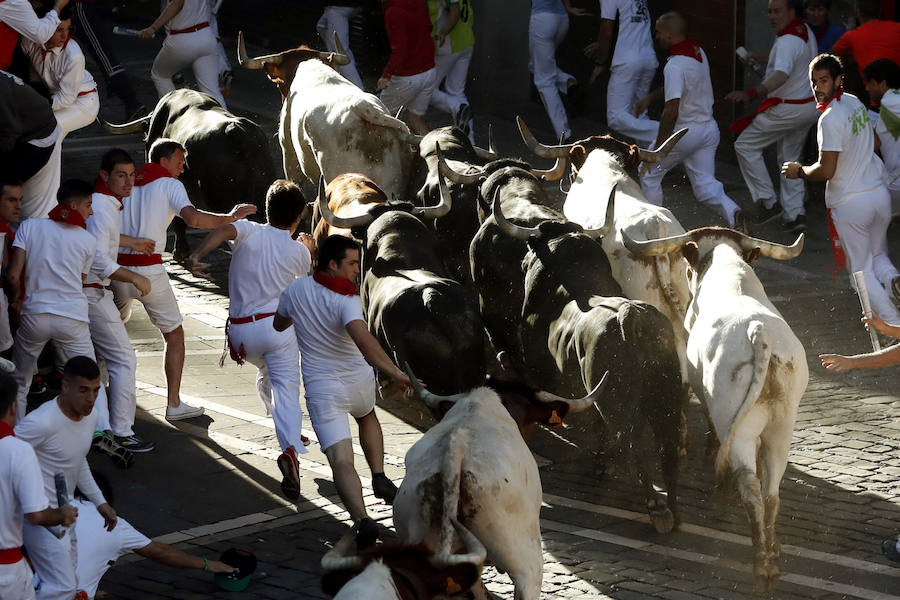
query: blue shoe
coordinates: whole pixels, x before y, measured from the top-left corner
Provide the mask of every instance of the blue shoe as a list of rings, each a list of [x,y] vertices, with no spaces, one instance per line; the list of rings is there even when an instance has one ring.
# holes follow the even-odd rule
[[[129,436],[115,436],[115,441],[124,448],[134,453],[141,453],[153,451],[156,445],[153,442],[145,441],[133,434]]]

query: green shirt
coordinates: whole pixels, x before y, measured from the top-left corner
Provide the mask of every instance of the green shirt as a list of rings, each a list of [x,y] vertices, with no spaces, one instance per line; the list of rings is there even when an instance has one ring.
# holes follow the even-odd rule
[[[433,26],[433,34],[437,35],[439,19],[442,7],[445,15],[453,5],[458,5],[460,10],[460,18],[449,34],[451,52],[455,53],[466,49],[474,45],[475,39],[473,30],[474,18],[474,11],[470,0],[427,0],[430,15]]]

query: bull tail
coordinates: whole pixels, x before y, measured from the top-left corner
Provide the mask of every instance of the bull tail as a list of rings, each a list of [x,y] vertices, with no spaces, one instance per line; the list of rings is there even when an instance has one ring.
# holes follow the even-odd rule
[[[455,532],[451,519],[458,519],[458,510],[461,492],[462,474],[462,463],[466,448],[469,442],[468,433],[465,429],[459,429],[454,431],[449,435],[448,446],[442,459],[441,468],[442,487],[444,491],[441,515],[440,540],[437,555],[451,555]]]
[[[721,482],[726,481],[730,472],[729,457],[735,434],[743,417],[761,395],[767,379],[772,351],[770,342],[763,323],[755,320],[749,324],[747,332],[751,347],[751,361],[752,371],[751,380],[746,393],[734,417],[726,439],[722,440],[716,459],[715,470],[717,479]]]
[[[410,134],[409,129],[405,122],[377,109],[379,108],[368,103],[357,103],[352,106],[352,111],[361,119],[372,124],[393,129],[398,129],[405,134]]]

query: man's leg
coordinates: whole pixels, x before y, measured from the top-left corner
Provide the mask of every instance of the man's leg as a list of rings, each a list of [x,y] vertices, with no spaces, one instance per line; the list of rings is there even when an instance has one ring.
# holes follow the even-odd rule
[[[180,405],[180,390],[185,358],[185,350],[183,326],[179,325],[175,330],[163,334],[165,343],[164,360],[164,368],[167,385],[167,399],[168,407],[176,407]]]
[[[433,93],[436,87],[435,82],[435,69],[432,68],[421,74],[414,76],[414,84],[417,89],[413,98],[408,107],[407,114],[411,128],[415,134],[424,135],[430,131],[423,119],[423,117],[429,105]]]
[[[54,111],[55,115],[64,135],[87,126],[94,122],[98,114],[100,105],[98,92],[94,92],[77,98],[76,102],[72,105],[66,108],[60,110]]]
[[[0,598],[4,598],[27,600],[35,600],[35,592],[33,584],[33,573],[26,560],[23,559],[13,564],[0,564]]]
[[[50,332],[46,319],[47,315],[38,315],[24,314],[21,319],[21,323],[16,333],[13,348],[13,361],[16,367],[15,372],[15,379],[18,386],[16,412],[18,421],[26,415],[27,396],[37,365],[37,361],[41,351],[50,338]]]
[[[773,184],[763,156],[763,150],[777,140],[779,132],[771,130],[772,119],[763,113],[756,117],[750,125],[739,135],[734,144],[739,167],[754,203],[762,203],[762,207],[768,209],[774,207],[778,202]]]
[[[40,170],[23,184],[23,199],[21,213],[21,219],[34,218],[46,218],[50,211],[57,205],[56,194],[60,184],[61,170],[61,148],[63,137],[61,134],[54,145],[49,159]]]
[[[355,522],[368,516],[363,498],[361,482],[354,466],[352,443],[351,439],[347,438],[339,441],[326,448],[324,452],[332,469],[334,482],[341,500]]]
[[[684,165],[696,199],[714,210],[724,218],[730,227],[735,225],[734,216],[740,207],[725,193],[722,183],[715,178],[715,155],[719,140],[718,125],[712,121],[703,125],[697,125],[698,135],[697,139],[698,145],[684,160]]]
[[[323,35],[326,48],[332,52],[336,52],[337,48],[334,41],[333,32],[336,32],[350,60],[349,64],[336,67],[338,72],[361,89],[363,89],[363,83],[357,69],[349,38],[349,21],[356,9],[354,7],[326,6],[323,18],[327,18],[327,29]]]
[[[806,185],[804,179],[789,179],[780,176],[781,204],[784,210],[783,220],[788,223],[795,220],[800,216],[805,215],[804,200]],[[777,144],[777,164],[781,166],[784,162],[801,160],[803,149],[809,129],[808,125],[801,125],[781,137]]]
[[[192,69],[200,91],[208,94],[214,98],[223,108],[227,108],[226,102],[219,87],[219,70],[218,47],[214,35],[210,29],[206,29],[186,35],[197,37],[190,41],[193,51]]]
[[[533,78],[535,86],[538,90],[557,137],[568,138],[571,134],[568,118],[556,84],[556,75],[557,69],[555,59],[556,44],[555,39],[558,22],[557,15],[549,13],[535,13],[531,15],[529,33],[531,62],[533,69]]]
[[[636,91],[639,86],[644,86],[646,81],[646,66],[639,64],[624,64],[616,66],[611,69],[607,95],[607,119],[609,127],[617,132],[634,139],[637,143],[644,147],[648,147],[654,143],[658,131],[659,123],[650,119],[645,115],[636,118],[633,113]]]
[[[185,59],[181,50],[183,43],[172,39],[180,36],[167,36],[151,67],[151,79],[160,98],[175,89],[172,76],[190,63],[190,59]]]
[[[73,600],[77,589],[74,537],[74,528],[69,528],[62,539],[58,539],[44,527],[25,522],[23,526],[23,536],[25,545],[28,549],[30,559],[41,582],[36,594],[37,600]]]

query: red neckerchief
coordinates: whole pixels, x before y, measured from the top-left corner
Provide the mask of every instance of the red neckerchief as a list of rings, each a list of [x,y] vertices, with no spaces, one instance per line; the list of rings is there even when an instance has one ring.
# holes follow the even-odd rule
[[[120,211],[124,209],[123,199],[124,198],[116,194],[111,191],[103,180],[98,176],[94,188],[94,192],[109,196],[116,198],[120,205]]]
[[[843,88],[844,87],[840,86],[837,91],[828,101],[823,104],[817,103],[816,107],[820,112],[824,112],[833,100],[841,101],[840,100],[843,93]]]
[[[359,295],[359,292],[354,284],[349,279],[340,277],[333,277],[319,271],[314,271],[313,276],[314,280],[330,290],[343,295],[350,296],[354,296]]]
[[[15,232],[2,220],[0,220],[0,233],[5,233],[8,244],[15,240]]]
[[[45,59],[47,54],[51,53],[54,49],[47,49],[43,46],[41,49],[42,56],[42,60]],[[67,45],[72,38],[72,36],[68,35],[61,48],[61,51],[64,51]]]
[[[10,425],[3,421],[0,421],[0,440],[8,436],[14,436],[14,429]]]
[[[86,224],[85,220],[80,213],[68,206],[61,205],[57,205],[48,215],[51,220],[62,223],[65,223],[78,226],[86,230]]]
[[[795,18],[783,29],[776,34],[780,37],[786,35],[794,35],[800,38],[806,43],[808,40],[808,31],[805,22],[800,18]]]
[[[135,175],[135,186],[144,186],[160,178],[168,177],[172,177],[168,170],[158,163],[150,162],[142,166]]]
[[[693,58],[699,62],[703,62],[700,46],[693,40],[688,38],[671,46],[670,51],[670,56],[687,56]]]

